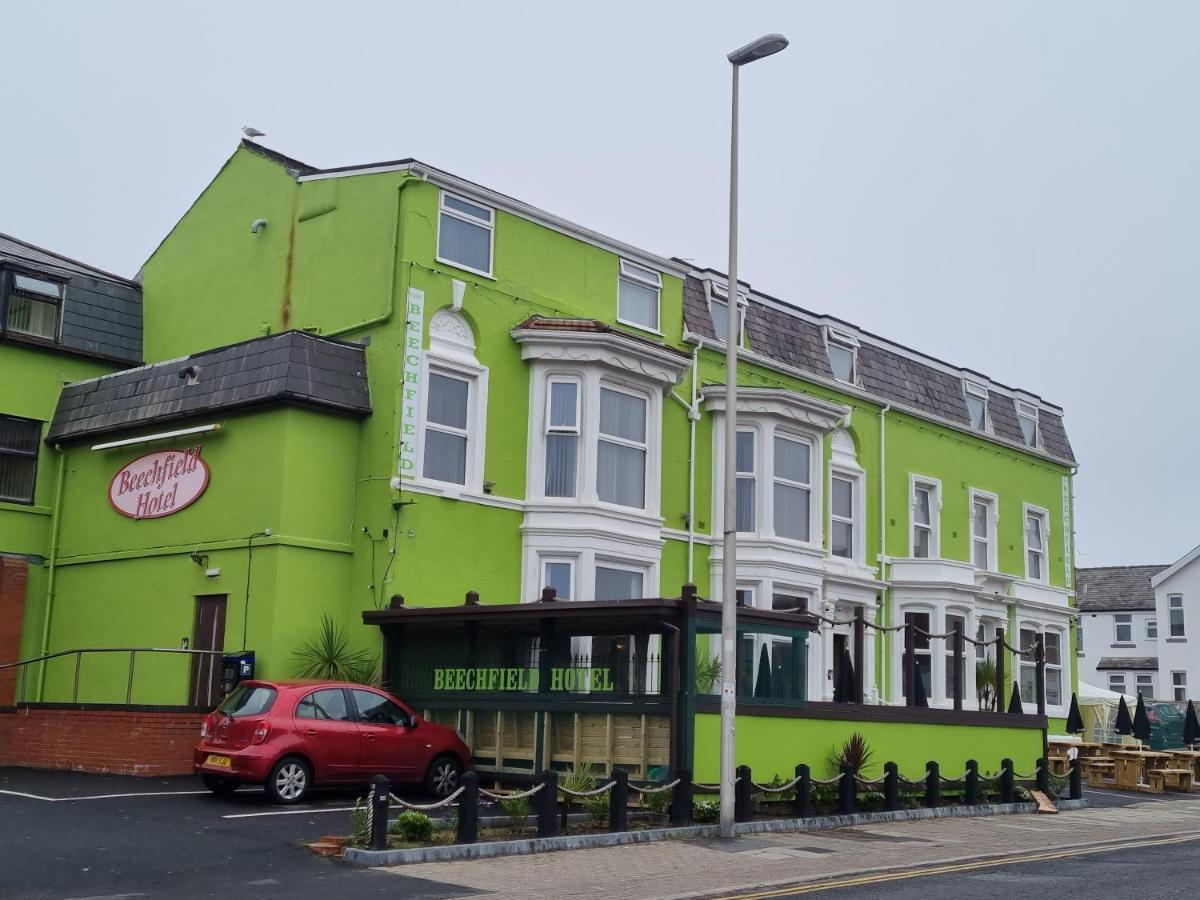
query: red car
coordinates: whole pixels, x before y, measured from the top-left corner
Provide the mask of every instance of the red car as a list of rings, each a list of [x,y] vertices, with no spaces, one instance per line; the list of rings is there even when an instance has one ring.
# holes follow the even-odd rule
[[[366,783],[378,773],[400,782],[422,783],[433,794],[442,798],[453,792],[470,758],[470,750],[453,729],[424,721],[403,704],[381,690],[357,684],[319,681],[291,682],[242,681],[201,725],[201,739],[195,750],[194,769],[209,790],[226,796],[243,784],[264,784],[268,795],[278,803],[298,803],[314,785]]]

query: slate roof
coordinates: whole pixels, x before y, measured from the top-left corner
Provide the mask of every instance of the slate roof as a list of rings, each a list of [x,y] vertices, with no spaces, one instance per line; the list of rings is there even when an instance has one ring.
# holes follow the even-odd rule
[[[1076,569],[1076,597],[1078,610],[1093,612],[1116,611],[1155,611],[1155,594],[1149,580],[1169,566],[1156,565],[1117,566]]]
[[[47,441],[70,441],[126,429],[270,403],[300,403],[358,415],[371,413],[364,346],[319,337],[302,331],[289,331],[68,385],[63,390],[48,434]],[[188,369],[195,370],[194,384],[188,376]]]
[[[926,364],[912,357],[922,355],[902,353],[860,335],[857,357],[857,387],[884,403],[894,403],[969,428],[970,424],[961,375],[939,368],[935,359]],[[745,325],[748,346],[759,355],[821,378],[833,379],[821,325],[798,308],[795,313],[758,301],[750,294]],[[689,276],[685,281],[683,303],[685,325],[690,333],[712,341],[716,341],[702,279]],[[994,435],[1023,445],[1014,397],[994,390],[989,392],[989,414]],[[1063,425],[1062,417],[1041,407],[1038,412],[1043,452],[1064,462],[1076,462]]]
[[[0,232],[0,269],[9,268],[32,274],[41,274],[65,280],[59,341],[51,343],[15,334],[4,335],[10,340],[61,348],[72,352],[134,364],[142,361],[142,300],[140,286],[135,282],[55,253]]]
[[[1097,670],[1158,670],[1158,659],[1154,657],[1102,657],[1096,667]]]

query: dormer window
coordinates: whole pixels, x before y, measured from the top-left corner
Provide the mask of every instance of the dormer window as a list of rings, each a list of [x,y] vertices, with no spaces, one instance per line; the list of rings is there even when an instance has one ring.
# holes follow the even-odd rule
[[[492,277],[492,259],[495,211],[449,193],[442,192],[440,205],[437,260],[489,277]]]
[[[63,296],[63,284],[13,272],[11,286],[8,294],[5,327],[7,331],[51,341],[57,340]]]
[[[987,431],[988,413],[988,403],[989,393],[986,387],[975,382],[965,381],[964,386],[964,391],[969,419],[971,427],[978,431]]]
[[[826,328],[826,340],[829,362],[835,378],[839,381],[853,385],[856,381],[856,355],[859,344],[856,338],[848,333],[839,331],[833,328]]]
[[[714,286],[711,293],[709,301],[709,309],[714,332],[718,341],[722,343],[726,341],[728,326],[728,309],[727,294],[721,295]],[[739,294],[738,303],[738,327],[739,331],[738,342],[739,346],[744,346],[744,337],[746,306],[746,298]]]
[[[618,321],[657,333],[659,329],[659,310],[662,281],[660,273],[621,259],[618,292]]]
[[[1022,401],[1017,401],[1017,414],[1023,441],[1027,447],[1036,447],[1038,443],[1038,407]]]

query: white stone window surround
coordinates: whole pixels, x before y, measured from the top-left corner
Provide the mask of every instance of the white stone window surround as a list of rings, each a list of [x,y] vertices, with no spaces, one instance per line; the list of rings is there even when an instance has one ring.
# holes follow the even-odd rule
[[[1032,630],[1039,634],[1053,632],[1058,635],[1060,643],[1060,681],[1061,703],[1053,706],[1047,699],[1046,714],[1050,717],[1065,717],[1070,703],[1072,673],[1069,652],[1069,618],[1056,616],[1045,611],[1022,608],[1018,608],[1016,629],[1012,635],[1006,635],[1006,641],[1013,646],[1020,647],[1021,630]],[[1007,691],[1009,695],[1005,697],[1005,705],[1010,698],[1012,681],[1020,679],[1021,656],[1013,655],[1008,658],[1012,666],[1006,666]],[[1037,712],[1036,696],[1026,697],[1022,687],[1022,704],[1024,712],[1033,714]],[[1028,662],[1034,662],[1032,653]]]
[[[601,536],[584,534],[574,530],[554,533],[526,533],[526,545],[523,552],[523,587],[521,598],[522,602],[533,602],[540,599],[545,580],[546,563],[567,562],[572,564],[573,595],[569,600],[593,600],[597,567],[613,568],[639,572],[643,577],[642,595],[649,597],[660,596],[661,549],[657,542],[641,542],[633,544],[614,535]],[[678,593],[676,589],[667,593]]]
[[[909,554],[912,558],[941,559],[940,538],[941,534],[942,492],[942,485],[939,479],[910,472],[909,479],[909,503],[910,509]],[[929,555],[925,557],[917,557],[917,535],[918,487],[927,490],[929,497],[929,524],[921,527],[929,533]]]
[[[988,505],[987,564],[981,571],[998,572],[998,528],[1000,520],[999,509],[999,498],[997,494],[977,488],[969,488],[967,533],[970,537],[970,549],[969,562],[975,565],[975,549],[977,538],[975,527],[975,506],[977,500]]]
[[[738,387],[738,430],[756,432],[756,468],[759,476],[756,482],[757,533],[739,535],[739,546],[762,542],[772,543],[784,550],[797,549],[822,553],[822,492],[824,488],[823,439],[825,433],[834,429],[849,414],[849,408],[782,389]],[[804,541],[778,536],[775,531],[774,499],[775,435],[807,444],[810,452],[809,467],[808,540]],[[700,391],[705,407],[713,415],[713,538],[720,538],[724,512],[724,494],[723,489],[725,392],[723,387],[709,387]],[[714,552],[718,542],[714,539]]]
[[[487,427],[488,369],[476,360],[474,333],[464,316],[448,308],[442,308],[433,315],[429,323],[430,347],[421,354],[421,398],[418,413],[414,484],[431,488],[432,492],[449,497],[482,493]],[[466,465],[464,484],[425,478],[424,463],[430,376],[431,372],[468,382]]]
[[[1036,583],[1047,584],[1049,580],[1050,517],[1047,508],[1024,502],[1022,512],[1023,549],[1025,580]],[[1040,550],[1041,562],[1040,573],[1037,578],[1030,574],[1030,551],[1037,549],[1031,546],[1030,523],[1031,516],[1041,521],[1041,546]]]

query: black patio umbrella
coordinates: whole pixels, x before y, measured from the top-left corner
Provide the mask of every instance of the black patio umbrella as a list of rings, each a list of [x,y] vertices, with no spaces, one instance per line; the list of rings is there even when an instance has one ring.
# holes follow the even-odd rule
[[[763,644],[761,650],[757,676],[754,692],[754,697],[764,698],[772,696],[771,689],[771,670],[768,651],[766,644]]]
[[[1133,736],[1141,742],[1149,742],[1151,738],[1151,729],[1142,694],[1139,691],[1135,712],[1133,718]]]
[[[1076,696],[1073,692],[1066,724],[1066,732],[1069,734],[1078,734],[1084,732],[1084,727]]]
[[[855,681],[855,672],[851,655],[849,651],[844,649],[840,668],[839,683],[836,687],[837,698],[842,702],[856,702]]]
[[[1009,704],[1007,709],[1007,713],[1012,714],[1018,714],[1023,713],[1023,705],[1018,682],[1014,680]]]
[[[1115,725],[1116,731],[1119,735],[1131,735],[1133,732],[1133,722],[1123,694],[1120,698]]]
[[[929,704],[924,681],[919,669],[916,674],[914,689],[914,705],[917,707],[928,708]]]
[[[1192,746],[1200,739],[1200,721],[1198,721],[1196,712],[1192,701],[1190,699],[1187,705],[1183,730],[1183,742],[1185,745]]]

